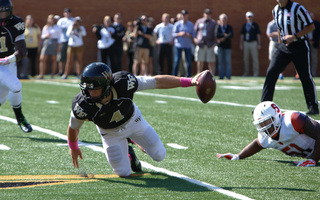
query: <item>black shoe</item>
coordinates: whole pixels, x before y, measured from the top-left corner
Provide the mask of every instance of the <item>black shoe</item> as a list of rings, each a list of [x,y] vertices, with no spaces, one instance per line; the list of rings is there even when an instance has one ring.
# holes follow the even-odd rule
[[[132,146],[128,146],[128,155],[130,159],[131,165],[131,167],[132,171],[137,172],[142,172],[142,169],[140,161],[138,159],[135,154],[134,150],[133,150]]]
[[[31,132],[33,130],[31,126],[24,116],[22,115],[21,117],[17,119],[17,122],[20,127],[22,131],[27,132]]]
[[[314,115],[319,114],[319,109],[318,108],[310,107],[308,112],[305,113],[308,115]]]

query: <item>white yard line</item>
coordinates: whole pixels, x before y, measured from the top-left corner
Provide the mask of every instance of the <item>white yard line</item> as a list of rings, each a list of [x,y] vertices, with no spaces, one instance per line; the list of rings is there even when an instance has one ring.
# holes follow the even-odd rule
[[[156,167],[146,162],[142,161],[141,162],[141,163],[143,167],[154,171],[163,173],[173,177],[175,177],[189,182],[206,188],[210,190],[215,191],[220,193],[237,199],[244,200],[252,200],[252,199],[246,196],[227,190],[221,188],[211,184],[194,179],[191,178],[181,174],[162,168]],[[57,132],[34,125],[32,125],[33,129],[34,130],[62,139],[66,141],[67,141],[67,136]],[[102,147],[87,143],[79,141],[78,142],[79,144],[83,146],[87,147],[95,151],[105,153],[103,148]],[[16,119],[15,119],[0,115],[0,119],[2,120],[11,122],[16,124]]]

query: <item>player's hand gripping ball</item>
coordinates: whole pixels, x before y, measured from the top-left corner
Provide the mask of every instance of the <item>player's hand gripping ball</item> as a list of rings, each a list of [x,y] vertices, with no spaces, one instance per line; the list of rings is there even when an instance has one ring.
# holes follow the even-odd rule
[[[199,98],[203,103],[206,103],[212,99],[215,93],[216,89],[216,82],[213,76],[209,70],[205,70],[197,75],[198,76],[194,77],[197,81],[198,83],[196,86],[196,91]]]

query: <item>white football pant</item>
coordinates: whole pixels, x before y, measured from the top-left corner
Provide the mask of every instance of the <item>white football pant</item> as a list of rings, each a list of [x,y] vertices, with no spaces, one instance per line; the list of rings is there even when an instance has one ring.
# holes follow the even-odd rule
[[[12,64],[4,65],[6,66],[0,65],[0,104],[3,104],[7,101],[8,97],[11,104],[13,108],[17,107],[21,107],[20,106],[22,100],[22,96],[21,92],[22,86],[20,81],[17,77],[17,68],[16,63],[10,63]]]
[[[102,136],[102,141],[106,156],[113,170],[117,175],[125,177],[131,175],[131,167],[130,160],[128,156],[128,147],[127,138],[131,138],[134,142],[140,145],[153,160],[157,161],[161,161],[165,158],[166,154],[166,150],[161,141],[159,137],[155,131],[151,126],[143,117],[138,107],[134,103],[135,109],[133,116],[130,120],[123,125],[114,129],[103,129],[97,126],[99,132]]]

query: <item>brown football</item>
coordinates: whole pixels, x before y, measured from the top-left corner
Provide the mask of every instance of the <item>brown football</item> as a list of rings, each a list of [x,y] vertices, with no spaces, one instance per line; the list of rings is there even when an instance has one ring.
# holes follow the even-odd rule
[[[207,70],[201,74],[198,79],[198,83],[199,83],[196,87],[196,91],[199,98],[203,103],[206,103],[212,99],[215,93],[216,89],[216,82],[213,76],[209,70]]]

